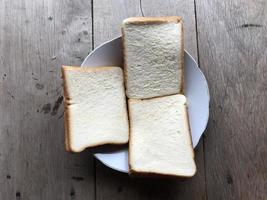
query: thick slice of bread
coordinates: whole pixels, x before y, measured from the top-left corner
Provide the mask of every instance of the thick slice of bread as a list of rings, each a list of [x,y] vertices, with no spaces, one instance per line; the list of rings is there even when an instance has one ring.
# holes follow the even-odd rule
[[[79,152],[88,147],[93,147],[104,144],[124,144],[128,142],[128,137],[129,133],[126,100],[123,82],[123,76],[122,69],[118,67],[107,67],[87,68],[63,66],[62,71],[64,83],[65,121],[65,138],[66,150],[73,152]]]
[[[183,39],[183,25],[181,17],[135,17],[133,18],[129,18],[123,21],[122,30],[124,53],[124,59],[126,82],[126,93],[129,98],[133,98],[142,99],[162,96],[180,93],[182,93],[183,83],[184,48]]]
[[[128,105],[129,107],[130,127],[129,158],[129,164],[130,172],[134,174],[152,174],[187,177],[190,177],[194,175],[196,171],[196,166],[194,160],[194,156],[187,113],[186,99],[185,96],[179,94],[169,96],[150,99],[145,100],[129,99]]]

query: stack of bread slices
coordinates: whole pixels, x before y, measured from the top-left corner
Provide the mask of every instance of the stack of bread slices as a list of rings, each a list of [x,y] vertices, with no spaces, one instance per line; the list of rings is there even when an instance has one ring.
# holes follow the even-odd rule
[[[124,57],[124,65],[123,69],[117,66],[102,66],[91,68],[86,68],[67,66],[62,66],[62,71],[64,83],[65,117],[65,142],[67,151],[80,152],[86,148],[109,144],[125,144],[129,142],[129,168],[130,174],[139,175],[156,175],[186,177],[194,176],[196,170],[187,111],[186,97],[183,95],[184,75],[183,25],[181,17],[174,16],[172,17],[135,17],[124,20],[122,26]]]

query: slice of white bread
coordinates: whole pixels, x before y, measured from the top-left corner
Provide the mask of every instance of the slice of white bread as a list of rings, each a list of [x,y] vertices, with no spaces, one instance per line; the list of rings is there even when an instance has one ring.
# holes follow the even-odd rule
[[[65,123],[65,138],[66,150],[73,152],[80,152],[86,148],[93,147],[105,144],[124,144],[128,142],[129,132],[128,118],[126,104],[126,99],[123,81],[123,73],[121,68],[117,67],[96,67],[98,68],[62,66],[62,71],[64,83]]]
[[[130,98],[142,99],[162,96],[180,93],[182,93],[183,83],[184,48],[183,39],[183,25],[181,17],[174,16],[172,17],[136,17],[125,19],[122,25],[122,30],[124,53],[124,64],[126,80],[126,95]]]
[[[129,151],[129,165],[130,173],[142,175],[161,175],[185,177],[192,177],[196,172],[196,167],[194,159],[194,153],[191,138],[187,112],[186,100],[185,96],[179,94],[169,96],[150,99],[145,100],[129,99],[128,104],[129,108],[130,128]]]

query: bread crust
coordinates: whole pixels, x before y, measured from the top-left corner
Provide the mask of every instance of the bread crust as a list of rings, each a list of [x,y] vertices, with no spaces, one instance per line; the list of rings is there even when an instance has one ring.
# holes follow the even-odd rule
[[[122,34],[122,38],[123,58],[124,63],[123,64],[123,70],[124,78],[125,82],[124,80],[125,90],[126,95],[128,98],[128,77],[127,62],[128,62],[127,60],[127,56],[125,44],[125,34],[123,26],[121,28]]]
[[[128,143],[128,141],[124,142],[106,142],[98,143],[94,145],[91,145],[87,147],[79,149],[80,150],[75,150],[71,148],[71,146],[68,147],[68,150],[66,147],[66,151],[73,153],[78,153],[84,151],[85,149],[89,149],[97,147],[104,145],[124,145]]]
[[[151,24],[160,24],[173,22],[176,23],[180,23],[178,22],[182,21],[182,17],[178,16],[163,16],[161,17],[134,17],[128,18],[124,20],[123,19],[123,24],[134,24],[138,25]]]
[[[190,135],[190,139],[192,150],[192,157],[195,158],[194,147],[193,148],[192,134],[190,125],[189,120],[188,108],[187,104],[185,104],[186,108],[186,112],[187,110],[186,114],[187,116],[186,120],[188,128]]]
[[[66,74],[65,73],[65,71],[76,71],[87,72],[91,72],[106,71],[116,69],[121,67],[113,66],[108,66],[92,67],[86,67],[72,66],[68,66],[62,65],[62,73]],[[63,79],[65,80],[65,76]]]
[[[186,176],[180,175],[179,176],[174,174],[167,174],[151,172],[141,171],[136,171],[132,169],[129,169],[129,175],[133,177],[147,177],[164,178],[176,178],[185,179],[193,177],[196,173],[196,170],[194,174],[190,176]]]
[[[71,147],[71,140],[72,140],[70,135],[71,129],[70,125],[71,117],[68,106],[70,105],[70,97],[68,91],[68,86],[66,80],[66,71],[79,71],[92,72],[103,71],[112,70],[115,68],[120,68],[115,66],[99,67],[86,67],[72,66],[68,66],[62,65],[61,71],[62,71],[63,86],[64,100],[64,110],[65,108],[64,117],[64,124],[65,132],[64,130],[65,138],[65,147],[66,151],[73,153],[77,153],[82,151],[88,148],[92,148],[106,144],[111,144],[118,145],[127,144],[128,140],[124,142],[106,142],[98,143],[94,145],[76,150]]]
[[[184,62],[184,42],[182,42],[182,47],[181,47],[182,49],[181,58],[180,58],[182,62],[181,63],[181,84],[180,93],[183,94],[184,94],[185,83],[184,79],[185,75],[184,73],[185,73],[184,67],[185,69]],[[182,41],[184,41],[184,30],[183,21],[182,19],[180,20],[181,26],[181,31]]]
[[[70,137],[68,133],[69,133],[70,129],[69,122],[68,124],[69,118],[69,113],[68,109],[67,102],[66,98],[69,98],[69,95],[67,89],[67,85],[65,83],[66,79],[65,70],[70,67],[66,66],[63,65],[61,68],[63,83],[63,88],[64,104],[64,129],[65,139],[65,147],[66,151],[71,152],[71,149],[69,143]]]
[[[130,24],[136,25],[155,24],[161,24],[174,22],[175,23],[181,23],[181,31],[182,41],[184,41],[184,33],[183,22],[182,17],[178,16],[164,16],[160,17],[134,17],[128,18],[124,20],[123,21],[121,29],[122,33],[122,43],[123,53],[124,63],[123,70],[124,68],[125,85],[127,97],[129,97],[128,90],[128,73],[127,68],[128,70],[127,63],[128,63],[127,58],[127,54],[125,40],[125,35],[124,26]],[[182,42],[182,46],[181,59],[181,67],[180,65],[181,73],[181,77],[179,77],[181,80],[181,86],[180,86],[178,94],[184,94],[184,84],[185,86],[184,79],[184,42]],[[179,65],[178,68],[177,70],[179,70]]]
[[[128,99],[128,111],[129,127],[129,138],[128,153],[128,158],[129,172],[130,176],[132,173],[131,158],[131,147],[132,145],[131,146],[132,139],[131,141],[132,125],[131,112],[130,101],[140,101],[138,100],[132,99]]]

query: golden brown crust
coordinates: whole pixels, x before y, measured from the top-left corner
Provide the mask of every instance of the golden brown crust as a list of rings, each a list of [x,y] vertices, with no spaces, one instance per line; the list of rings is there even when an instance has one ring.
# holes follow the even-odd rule
[[[66,70],[67,71],[73,71],[88,72],[106,71],[115,69],[119,68],[120,69],[122,68],[115,66],[107,66],[91,67],[86,67],[70,66],[64,66],[63,64],[62,69],[62,74],[64,74]]]
[[[87,146],[89,147],[82,148],[79,150],[78,151],[71,148],[71,146],[67,147],[69,148],[69,152],[74,153],[78,153],[84,151],[85,149],[89,149],[97,147],[104,145],[124,145],[128,143],[128,141],[124,142],[108,142],[98,143],[93,145]],[[67,148],[66,150],[68,151]]]
[[[61,70],[62,74],[63,84],[63,88],[64,104],[64,127],[65,131],[64,129],[65,139],[65,147],[66,151],[71,151],[69,143],[69,129],[70,129],[68,121],[69,119],[69,115],[67,105],[66,98],[69,98],[69,95],[67,91],[66,80],[65,69],[69,68],[67,67],[69,66],[62,66]]]
[[[130,101],[132,101],[132,99],[128,99],[128,113],[129,119],[128,117],[129,121],[129,138],[128,153],[128,160],[129,170],[129,174],[131,174],[131,168],[132,170],[131,163],[131,145],[132,147],[131,142],[132,142],[131,137],[132,127],[131,123],[132,121],[131,116],[131,112]]]
[[[72,152],[72,153],[76,152],[71,148],[71,140],[72,140],[70,135],[71,129],[70,125],[71,119],[71,117],[68,106],[68,102],[67,98],[64,98],[64,106],[65,110],[64,114],[65,132],[65,147],[68,152]]]
[[[181,58],[180,58],[182,62],[181,63],[182,67],[181,65],[181,84],[180,93],[183,94],[184,94],[185,83],[184,79],[185,75],[184,73],[185,73],[184,67],[185,69],[184,62],[184,30],[183,25],[183,21],[182,19],[180,20],[181,26],[181,30],[182,28],[181,33],[182,41],[182,45],[181,50],[182,48],[181,54]]]
[[[172,178],[185,179],[193,177],[196,174],[194,174],[191,176],[186,176],[178,175],[180,176],[173,174],[165,174],[152,172],[148,172],[136,171],[132,169],[129,169],[129,175],[133,177],[147,177],[164,178]]]
[[[68,118],[65,104],[64,106],[65,111],[64,114],[64,125],[65,131],[64,129],[65,139],[65,147],[66,151],[70,152],[68,151],[70,151],[68,133],[69,132],[68,128],[69,130],[68,123],[66,122]]]
[[[121,28],[122,34],[122,40],[123,56],[123,62],[124,60],[123,67],[123,72],[125,81],[124,82],[126,93],[125,91],[127,98],[128,96],[128,73],[127,68],[128,70],[127,63],[128,63],[127,60],[127,56],[125,44],[125,33],[123,27]]]
[[[185,105],[186,107],[186,116],[187,116],[186,120],[189,131],[190,136],[189,134],[190,138],[190,142],[192,149],[192,157],[194,158],[195,157],[193,144],[192,139],[191,129],[189,121],[189,117],[187,104]]]
[[[133,17],[125,19],[123,22],[124,26],[126,24],[134,24],[138,25],[149,24],[160,24],[174,22],[174,23],[178,23],[183,19],[179,16],[163,16],[161,17]]]

